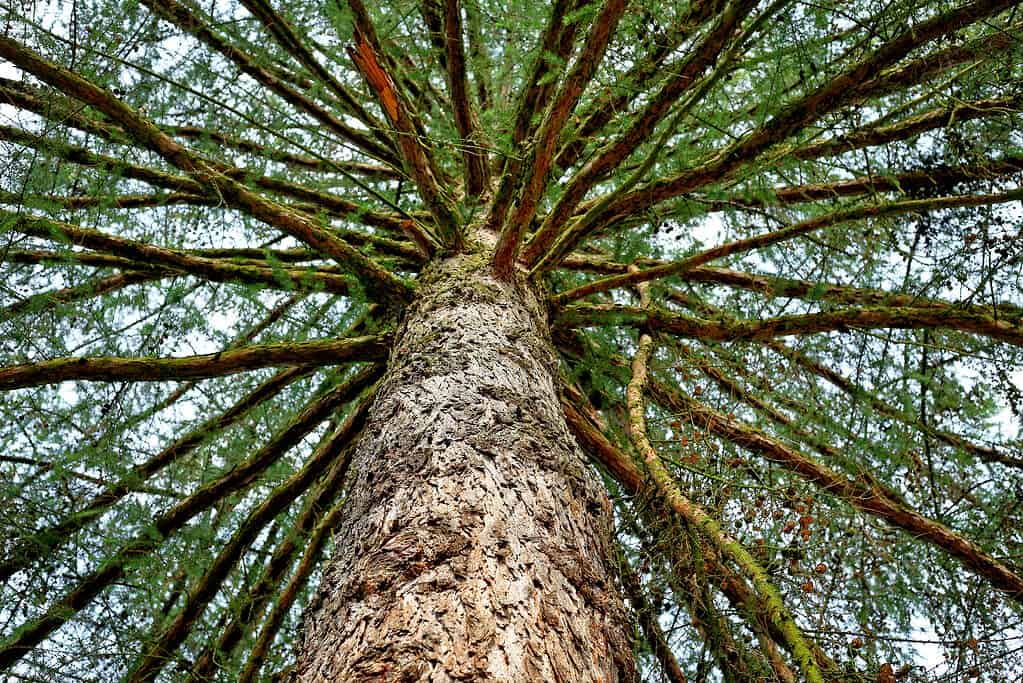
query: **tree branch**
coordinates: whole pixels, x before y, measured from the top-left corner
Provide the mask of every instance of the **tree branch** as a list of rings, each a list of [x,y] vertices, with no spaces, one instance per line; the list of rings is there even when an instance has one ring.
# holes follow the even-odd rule
[[[824,679],[803,636],[765,571],[738,541],[726,535],[716,520],[682,494],[647,438],[643,397],[647,386],[647,364],[653,350],[653,338],[646,332],[640,334],[637,350],[632,363],[632,376],[625,392],[629,413],[628,430],[630,440],[641,455],[649,473],[664,503],[682,517],[704,537],[717,552],[735,562],[751,580],[761,598],[767,603],[776,626],[784,638],[784,643],[796,661],[805,679],[811,683],[823,683]],[[640,289],[643,307],[650,304],[643,285]]]
[[[484,193],[489,190],[489,161],[485,152],[488,146],[471,104],[467,78],[460,4],[459,0],[445,0],[444,17],[447,77],[449,90],[456,126],[460,136],[465,166],[465,184],[467,195],[480,200]]]
[[[811,123],[851,102],[873,94],[863,84],[885,68],[894,64],[918,47],[938,37],[952,33],[1011,7],[1014,0],[979,0],[928,19],[906,30],[874,51],[869,57],[849,67],[843,72],[799,99],[786,105],[775,116],[751,133],[703,163],[674,176],[649,183],[620,198],[607,207],[600,219],[594,222],[593,230],[598,230],[608,223],[626,216],[640,214],[659,202],[688,193],[724,178],[743,165],[756,158],[770,147],[791,136]]]
[[[229,44],[186,7],[175,0],[143,0],[143,4],[152,12],[195,38],[223,56],[240,70],[293,106],[316,120],[364,153],[394,166],[401,165],[391,150],[340,120],[314,102],[281,81],[240,49]]]
[[[772,245],[828,227],[860,219],[911,213],[919,213],[956,208],[989,205],[1023,200],[1023,187],[1008,192],[997,194],[953,196],[895,202],[856,207],[822,215],[769,232],[748,238],[725,243],[679,260],[594,281],[558,295],[552,299],[557,304],[562,304],[601,292],[677,275],[683,275],[709,262]]]
[[[255,345],[213,354],[168,358],[85,357],[63,358],[0,368],[0,391],[70,381],[160,381],[217,377],[260,368],[289,365],[329,365],[357,361],[384,360],[389,348],[390,334],[344,339]]]
[[[101,591],[125,575],[129,565],[157,548],[164,539],[181,528],[193,518],[226,497],[247,487],[288,451],[297,445],[337,408],[356,397],[368,384],[368,373],[362,372],[352,380],[337,386],[308,404],[300,414],[248,459],[233,467],[221,477],[204,485],[185,499],[154,519],[151,525],[125,544],[98,568],[80,580],[77,585],[48,607],[45,612],[16,628],[13,635],[0,643],[0,669],[10,668],[34,647],[85,608]]]
[[[406,283],[375,264],[352,247],[309,219],[249,191],[240,183],[222,174],[161,131],[153,124],[110,93],[64,68],[49,62],[34,52],[7,37],[0,37],[0,55],[26,71],[102,112],[122,127],[141,145],[158,153],[170,163],[191,175],[207,193],[221,197],[229,204],[268,224],[278,228],[330,256],[362,281],[369,293],[392,305],[402,305],[410,299],[411,291]]]
[[[206,421],[139,465],[135,466],[117,482],[108,485],[87,504],[61,521],[17,540],[7,558],[0,563],[0,583],[6,582],[12,575],[27,568],[43,557],[55,551],[71,540],[72,536],[108,510],[138,486],[160,471],[192,452],[210,436],[235,424],[254,408],[277,395],[290,384],[312,373],[313,368],[301,366],[279,372],[233,405],[222,414]]]
[[[678,336],[710,341],[758,341],[783,336],[863,329],[889,328],[898,329],[943,328],[983,335],[1017,346],[1023,346],[1023,323],[1000,320],[988,314],[956,309],[937,309],[933,307],[890,307],[856,308],[746,321],[718,321],[686,316],[658,309],[647,310],[629,306],[579,304],[559,309],[554,324],[569,328],[609,325],[644,327]]]
[[[347,472],[351,453],[350,445],[365,423],[372,396],[364,396],[343,424],[334,431],[307,460],[300,470],[278,486],[247,516],[215,559],[189,591],[185,604],[159,634],[154,633],[147,640],[146,648],[124,680],[128,683],[140,683],[153,680],[188,635],[191,629],[215,595],[234,566],[265,525],[290,506],[326,469],[330,469],[329,480],[334,485],[320,492],[335,496]],[[321,502],[329,498],[320,495]]]
[[[724,10],[715,24],[697,45],[689,51],[683,63],[673,68],[673,77],[652,97],[643,110],[636,115],[623,133],[599,150],[585,166],[571,178],[557,202],[523,251],[522,258],[528,267],[535,265],[542,255],[548,252],[573,212],[595,184],[631,156],[644,141],[650,138],[658,124],[707,69],[711,67],[736,35],[742,21],[756,6],[757,0],[732,0]]]
[[[885,490],[868,478],[851,480],[812,460],[807,456],[660,383],[654,382],[650,384],[650,393],[657,402],[673,412],[690,415],[695,422],[716,434],[792,471],[856,508],[877,516],[895,526],[948,552],[970,569],[1017,602],[1023,602],[1023,579],[974,543],[942,525],[925,517],[896,500]]]
[[[415,124],[415,114],[403,93],[398,90],[394,79],[378,58],[383,53],[367,11],[361,0],[347,0],[353,13],[355,26],[354,45],[348,49],[350,57],[373,91],[397,135],[398,148],[401,152],[405,167],[416,184],[418,191],[436,222],[437,234],[424,233],[417,243],[434,243],[437,247],[458,250],[462,243],[462,220],[452,200],[442,189],[438,181],[440,175],[430,150]],[[410,226],[410,229],[423,230],[421,226]]]
[[[579,98],[595,74],[627,4],[625,0],[606,0],[592,23],[590,32],[571,71],[565,78],[557,95],[546,112],[543,122],[529,148],[526,162],[521,168],[522,188],[514,210],[501,229],[493,259],[493,267],[496,277],[509,278],[514,269],[523,232],[536,213],[536,209],[545,189],[560,135]]]

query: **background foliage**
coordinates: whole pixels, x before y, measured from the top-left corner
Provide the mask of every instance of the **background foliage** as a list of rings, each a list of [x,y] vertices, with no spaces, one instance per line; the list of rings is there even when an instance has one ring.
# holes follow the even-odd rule
[[[293,657],[291,641],[343,499],[338,459],[359,422],[397,311],[427,258],[455,245],[469,226],[490,225],[551,295],[552,334],[564,360],[566,410],[576,410],[580,440],[598,463],[617,510],[623,590],[635,610],[637,651],[647,680],[783,680],[804,675],[749,567],[773,585],[829,680],[1007,680],[1023,670],[1019,565],[1023,539],[1021,220],[1021,17],[1015,2],[736,0],[536,3],[492,0],[308,3],[89,0],[5,5],[0,45],[0,383],[0,492],[0,659],[12,680],[234,679],[281,671]],[[368,19],[376,32],[369,46],[390,76],[404,120],[388,113],[387,89],[373,84],[359,46]],[[192,376],[158,359],[232,351],[198,361]],[[676,494],[717,520],[711,531],[681,512]],[[113,357],[107,370],[71,359]],[[733,537],[750,562],[727,549]]]

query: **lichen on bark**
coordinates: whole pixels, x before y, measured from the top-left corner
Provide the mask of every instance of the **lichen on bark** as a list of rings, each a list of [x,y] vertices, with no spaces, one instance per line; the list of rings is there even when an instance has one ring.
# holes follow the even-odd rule
[[[334,557],[306,614],[295,677],[296,681],[623,681],[636,679],[627,619],[613,580],[610,550],[612,519],[607,497],[565,424],[556,387],[556,360],[536,294],[521,282],[498,281],[489,274],[487,255],[476,252],[440,259],[430,266],[396,336],[389,365],[354,460],[344,519],[336,533]]]

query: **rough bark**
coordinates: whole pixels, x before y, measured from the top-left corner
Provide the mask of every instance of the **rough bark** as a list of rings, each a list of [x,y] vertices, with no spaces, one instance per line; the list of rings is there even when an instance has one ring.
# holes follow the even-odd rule
[[[399,330],[389,366],[355,457],[346,513],[335,541],[335,555],[307,612],[295,681],[623,681],[636,679],[625,612],[613,582],[609,548],[612,522],[610,504],[566,426],[556,388],[556,361],[537,298],[519,284],[496,280],[485,272],[486,254],[452,257],[432,266],[421,281],[419,294]]]

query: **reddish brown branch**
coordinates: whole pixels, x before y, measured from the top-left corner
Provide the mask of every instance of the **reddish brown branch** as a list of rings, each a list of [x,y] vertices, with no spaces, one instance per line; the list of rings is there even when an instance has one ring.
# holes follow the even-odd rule
[[[438,246],[458,250],[462,245],[461,219],[451,198],[441,187],[438,179],[440,175],[430,150],[415,123],[416,114],[379,57],[383,54],[367,11],[361,0],[348,0],[355,23],[354,45],[349,48],[350,58],[371,88],[397,135],[397,141],[405,166],[436,223],[436,237],[425,232],[420,242],[439,242]]]
[[[499,277],[507,278],[513,272],[524,230],[535,215],[538,204],[544,193],[559,139],[566,123],[584,90],[596,72],[626,6],[625,0],[605,0],[594,20],[589,34],[572,69],[567,75],[545,116],[536,137],[529,146],[528,158],[521,171],[522,187],[514,210],[502,227],[493,258],[494,273]]]
[[[467,196],[479,199],[489,185],[489,162],[485,152],[486,144],[471,104],[466,69],[461,16],[461,5],[459,0],[445,0],[444,15],[446,62],[449,90],[456,126],[460,136],[465,166],[465,179]]]

